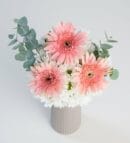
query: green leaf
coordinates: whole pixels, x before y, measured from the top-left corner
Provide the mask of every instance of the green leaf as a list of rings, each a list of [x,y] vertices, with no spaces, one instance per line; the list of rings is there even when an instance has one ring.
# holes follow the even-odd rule
[[[96,50],[93,52],[96,58],[96,60],[99,56],[100,55],[98,50]]]
[[[36,37],[36,33],[34,29],[30,29],[30,30],[27,36],[26,37],[29,41],[30,39],[30,41],[35,39]]]
[[[115,40],[109,39],[106,41],[112,43],[117,43],[119,41]]]
[[[104,58],[105,58],[110,56],[108,50],[106,49],[102,49],[103,54],[102,52],[103,56],[104,54]]]
[[[28,60],[28,61],[31,67],[34,63],[35,61],[35,58],[33,56],[32,58]]]
[[[29,27],[27,26],[19,26],[18,24],[17,30],[18,34],[22,35],[20,36],[25,36],[29,31]]]
[[[119,71],[116,69],[112,69],[112,74],[111,72],[110,77],[112,80],[116,80],[119,76]]]
[[[25,54],[19,53],[15,55],[15,59],[19,61],[24,61],[25,59]]]
[[[107,42],[114,43],[119,42],[117,40],[113,40],[111,36],[109,37],[105,31],[105,37]]]
[[[16,22],[17,26],[16,28],[17,32],[16,34],[20,34],[17,36],[22,36],[23,40],[21,43],[18,42],[17,41],[17,39],[11,41],[10,44],[11,45],[15,44],[16,42],[18,43],[17,44],[13,46],[13,50],[18,49],[19,53],[15,55],[15,59],[20,61],[24,61],[23,66],[27,71],[31,69],[29,68],[34,65],[35,61],[35,52],[34,54],[33,49],[39,48],[40,50],[41,46],[40,44],[39,44],[37,39],[36,38],[36,33],[34,29],[29,29],[28,22],[26,17],[21,17],[23,18],[13,20]],[[8,36],[10,39],[14,39],[13,34],[11,34]]]
[[[23,68],[27,69],[26,70],[26,71],[30,71],[30,65],[28,61],[27,61],[23,63]]]
[[[9,34],[8,37],[9,39],[13,39],[14,38],[14,34]]]
[[[16,20],[17,24],[24,27],[25,25],[26,27],[28,22],[26,17],[25,16],[23,17],[18,20]]]
[[[25,45],[28,50],[32,50],[32,44],[29,42],[25,42]]]
[[[102,51],[99,51],[99,57],[105,58],[109,57],[109,53],[107,49],[102,49]]]
[[[17,45],[12,48],[14,50],[18,49],[18,45]]]
[[[12,40],[9,44],[9,46],[14,45],[17,41],[17,39]]]
[[[34,58],[34,54],[31,50],[27,50],[26,54],[26,58],[29,59],[30,59]]]
[[[19,49],[22,45],[23,47],[23,43],[21,43],[17,44],[17,45],[13,47],[13,50]]]
[[[36,49],[39,45],[38,46],[38,41],[36,39],[32,40],[30,40],[26,39],[25,45],[27,49]]]
[[[94,45],[95,49],[93,52],[97,60],[98,56],[99,58],[100,52],[99,48],[95,43],[91,43]]]
[[[25,44],[28,50],[29,49],[35,49],[39,47],[38,40],[36,40],[36,33],[34,29],[31,29],[27,35],[25,36],[24,41],[25,39]]]
[[[111,49],[113,46],[109,44],[105,43],[101,44],[100,43],[100,47],[104,49]]]
[[[28,71],[29,71],[31,66],[33,66],[35,62],[35,58],[33,58],[29,60],[25,62],[24,61],[23,67]]]
[[[27,51],[26,50],[24,46],[22,44],[20,47],[19,45],[19,50],[20,54],[22,54],[26,56]]]
[[[29,68],[30,67],[30,63],[27,61],[23,63],[23,67],[25,68]]]
[[[19,47],[19,52],[22,53],[26,53],[25,47],[23,45],[19,45],[18,49]]]
[[[36,40],[32,41],[33,47],[33,49],[35,49],[39,47],[38,40],[34,39]]]
[[[105,33],[105,37],[108,42],[108,40],[109,39],[107,33],[105,31],[104,35]]]

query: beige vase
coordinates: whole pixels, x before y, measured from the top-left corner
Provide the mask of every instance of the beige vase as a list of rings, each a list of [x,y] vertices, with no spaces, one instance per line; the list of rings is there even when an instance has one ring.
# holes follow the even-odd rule
[[[78,129],[79,129],[81,122],[81,107],[79,106],[75,107],[72,107],[74,108],[68,107],[60,108],[52,107],[51,112],[51,124],[54,130],[62,134],[70,134],[74,132]]]

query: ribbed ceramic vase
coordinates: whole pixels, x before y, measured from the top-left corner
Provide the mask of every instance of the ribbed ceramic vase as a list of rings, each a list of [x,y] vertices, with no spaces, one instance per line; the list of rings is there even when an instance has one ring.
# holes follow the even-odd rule
[[[54,130],[58,132],[58,133],[65,134],[69,134],[73,133],[77,130],[79,129],[81,122],[81,107],[79,106],[75,107],[72,107],[74,108],[68,107],[60,108],[52,107],[51,112],[51,124]]]

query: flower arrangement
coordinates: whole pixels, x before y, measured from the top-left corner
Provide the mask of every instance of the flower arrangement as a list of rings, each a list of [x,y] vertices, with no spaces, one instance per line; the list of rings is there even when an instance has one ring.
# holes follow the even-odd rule
[[[14,20],[16,24],[16,30],[15,34],[9,34],[9,38],[11,41],[8,46],[13,46],[13,49],[19,52],[15,55],[15,59],[19,61],[23,61],[23,66],[25,70],[31,72],[32,78],[29,85],[31,89],[36,96],[34,97],[40,98],[41,101],[45,103],[45,106],[66,107],[74,107],[80,105],[80,106],[88,104],[91,98],[92,97],[107,87],[109,81],[108,77],[113,80],[117,79],[119,75],[119,71],[110,64],[109,51],[113,46],[112,44],[118,41],[114,40],[105,33],[105,42],[101,42],[101,41],[97,44],[91,40],[86,32],[79,31],[75,28],[73,24],[61,22],[45,35],[45,36],[40,43],[37,39],[35,30],[28,26],[28,22],[26,17],[22,17],[22,18]]]

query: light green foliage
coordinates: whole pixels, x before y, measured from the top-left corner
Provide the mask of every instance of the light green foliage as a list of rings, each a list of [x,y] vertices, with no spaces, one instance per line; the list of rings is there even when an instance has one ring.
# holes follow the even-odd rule
[[[36,33],[34,29],[30,28],[29,29],[27,18],[25,17],[23,17],[19,19],[15,19],[14,22],[15,22],[17,26],[16,29],[16,33],[14,34],[9,34],[8,37],[11,41],[9,44],[9,46],[13,46],[13,49],[18,51],[19,52],[15,55],[15,59],[20,61],[24,61],[23,66],[27,71],[30,70],[30,67],[33,66],[36,60],[35,57],[35,53],[39,54],[39,52],[38,52],[42,46],[43,45],[39,44],[37,39],[36,38]],[[18,41],[18,36],[22,37],[23,41]]]
[[[112,69],[112,71],[109,76],[111,76],[109,77],[113,80],[116,80],[119,76],[119,71],[116,69]]]
[[[9,44],[9,46],[14,45],[17,41],[17,39],[15,39],[11,40],[11,42]]]
[[[15,59],[19,61],[24,61],[25,59],[25,55],[21,53],[19,53],[15,55]]]
[[[116,43],[117,41],[112,39],[111,35],[110,38],[106,33],[105,31],[105,36],[106,40],[103,44],[100,40],[100,44],[98,45],[94,43],[91,44],[93,44],[95,48],[94,52],[93,52],[95,56],[97,59],[101,57],[102,58],[108,58],[110,56],[109,51],[112,47],[113,49],[113,47],[112,43]],[[111,69],[111,71],[109,75],[112,80],[116,80],[119,76],[119,71],[116,69]]]
[[[97,58],[101,57],[102,58],[108,58],[110,56],[109,51],[109,49],[113,48],[112,42],[113,43],[118,42],[115,40],[113,40],[111,36],[109,37],[105,31],[105,35],[106,41],[102,43],[101,40],[99,46],[97,44],[93,43],[94,47],[95,47],[94,54],[96,57]]]
[[[111,49],[113,46],[109,44],[105,43],[101,44],[100,43],[100,47],[103,49]]]
[[[8,37],[9,39],[13,39],[14,38],[14,34],[9,34]]]
[[[114,43],[119,42],[116,40],[112,39],[112,36],[108,36],[106,32],[105,33],[105,37],[107,42]]]

